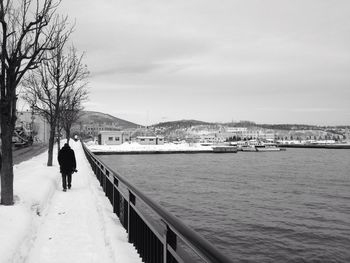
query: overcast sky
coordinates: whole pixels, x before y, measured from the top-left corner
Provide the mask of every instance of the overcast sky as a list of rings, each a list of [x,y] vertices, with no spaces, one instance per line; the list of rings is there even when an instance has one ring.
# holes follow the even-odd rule
[[[86,62],[91,73],[90,84],[90,100],[86,105],[86,109],[109,113],[117,117],[146,125],[164,121],[187,119],[223,122],[245,120],[266,123],[350,124],[350,0],[343,0],[222,0],[218,1],[210,0],[64,0],[60,10],[76,22],[76,29],[72,39],[78,50],[86,52]]]

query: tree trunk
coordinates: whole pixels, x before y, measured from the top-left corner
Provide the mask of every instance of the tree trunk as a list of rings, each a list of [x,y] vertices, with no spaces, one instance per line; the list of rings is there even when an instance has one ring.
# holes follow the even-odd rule
[[[60,147],[61,143],[60,145],[61,135],[60,120],[60,118],[58,118],[57,125],[57,146],[58,144],[57,149],[57,154],[59,153],[61,146]]]
[[[49,146],[48,153],[48,159],[47,166],[52,166],[53,164],[53,151],[55,135],[55,125],[51,125],[50,128]]]
[[[69,145],[70,135],[70,130],[66,130],[66,136],[67,142]]]
[[[1,136],[2,146],[1,148],[2,152],[1,185],[1,204],[6,205],[13,205],[13,181],[14,177],[13,170],[12,142],[12,133],[13,129],[12,127],[10,118],[11,114],[2,112],[1,121]]]
[[[61,146],[60,141],[61,139],[59,134],[58,132],[57,141],[57,155],[60,150]]]

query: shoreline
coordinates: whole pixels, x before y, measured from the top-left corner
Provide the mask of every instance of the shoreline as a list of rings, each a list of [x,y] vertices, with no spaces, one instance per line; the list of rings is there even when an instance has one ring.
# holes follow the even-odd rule
[[[159,151],[153,150],[155,151],[149,150],[151,151],[92,151],[93,154],[98,155],[130,155],[149,154],[189,154],[208,153],[216,153],[211,150],[195,150],[191,151],[181,150]],[[233,153],[231,152],[221,152],[224,153]]]
[[[236,153],[240,151],[240,149],[233,151],[215,151],[212,147],[206,146],[193,147],[186,144],[182,145],[175,145],[171,144],[167,145],[149,145],[127,144],[121,145],[115,145],[111,146],[103,145],[87,145],[91,152],[97,155],[130,155],[153,154],[187,154],[210,153]],[[304,148],[327,149],[350,149],[350,144],[289,144],[278,144],[278,146],[282,151],[288,148]]]
[[[314,145],[296,144],[280,144],[277,146],[284,148],[308,148],[325,149],[350,149],[350,144],[346,145],[347,144],[339,145],[331,145],[333,144],[327,145],[319,145],[321,144]]]

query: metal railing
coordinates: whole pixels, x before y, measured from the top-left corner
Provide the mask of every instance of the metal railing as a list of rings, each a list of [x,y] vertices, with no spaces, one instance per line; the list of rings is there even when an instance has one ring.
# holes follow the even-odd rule
[[[204,262],[217,263],[233,262],[221,253],[206,240],[184,224],[179,219],[168,212],[157,203],[144,194],[121,176],[111,169],[100,160],[82,143],[85,154],[97,178],[107,197],[113,206],[113,210],[119,218],[121,223],[127,231],[128,235],[128,241],[133,244],[143,261],[149,263],[195,262],[191,258],[190,260],[186,251],[191,250]],[[163,224],[155,224],[151,217],[142,209],[137,206],[135,202],[141,202],[160,219]],[[185,246],[185,250],[181,247]]]

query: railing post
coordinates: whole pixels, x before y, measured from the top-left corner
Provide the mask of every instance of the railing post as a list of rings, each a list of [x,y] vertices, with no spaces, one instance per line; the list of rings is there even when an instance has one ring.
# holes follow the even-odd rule
[[[166,224],[166,230],[165,228],[164,234],[165,240],[164,238],[163,253],[163,263],[166,263],[167,261],[167,231],[168,227]]]
[[[129,235],[131,234],[130,231],[131,225],[130,223],[133,218],[131,219],[131,208],[132,210],[131,204],[136,205],[136,199],[134,194],[130,191],[129,192],[128,209],[128,223],[127,227],[128,233],[128,242],[131,242],[132,237]]]
[[[118,218],[119,216],[119,205],[120,207],[119,201],[120,203],[119,198],[119,193],[118,189],[119,183],[118,179],[115,177],[114,176],[113,195],[113,212],[117,214]]]
[[[106,168],[105,171],[103,174],[103,189],[105,193],[105,195],[107,195],[106,192],[106,183],[108,174],[108,170]]]
[[[169,258],[168,260],[168,246],[169,246],[175,251],[176,251],[177,245],[177,237],[176,235],[166,223],[165,222],[166,226],[164,237],[164,244],[163,249],[164,247],[163,256],[164,263],[171,262]]]

